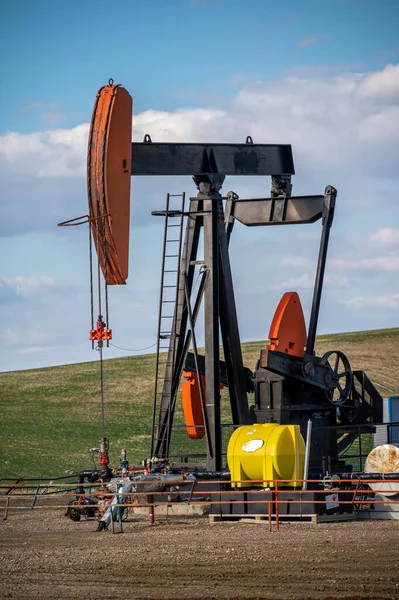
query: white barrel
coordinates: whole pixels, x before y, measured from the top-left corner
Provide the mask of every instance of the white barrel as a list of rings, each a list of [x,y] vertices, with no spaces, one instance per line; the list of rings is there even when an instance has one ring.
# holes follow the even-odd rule
[[[399,473],[399,449],[397,446],[390,444],[384,444],[378,446],[371,451],[367,457],[364,470],[365,473],[379,473],[384,474],[395,473]],[[394,496],[399,493],[399,481],[393,481],[389,482],[382,482],[370,483],[370,488],[384,496]]]

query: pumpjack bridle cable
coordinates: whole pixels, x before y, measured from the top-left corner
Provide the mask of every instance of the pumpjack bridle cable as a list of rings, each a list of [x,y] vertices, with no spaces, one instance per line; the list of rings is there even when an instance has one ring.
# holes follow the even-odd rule
[[[109,214],[101,215],[100,214],[96,217],[86,215],[59,223],[60,227],[76,226],[88,223],[89,243],[89,269],[91,324],[91,329],[94,330],[94,289],[93,256],[92,223],[95,224],[96,230],[97,253],[98,257],[97,270],[98,313],[102,320],[102,308],[101,275],[100,258],[99,254],[100,250],[100,226],[103,230],[104,219],[109,217]],[[96,348],[99,352],[100,356],[99,360],[100,368],[100,386],[101,408],[101,423],[102,437],[105,438],[105,414],[104,391],[103,354],[103,341],[99,340]],[[105,283],[106,322],[108,327],[108,293],[107,284]],[[106,254],[106,242],[104,232],[102,229],[103,246],[102,248],[105,264],[107,259]],[[94,341],[92,341],[92,347],[94,350]],[[98,213],[100,213],[100,207],[98,206]]]

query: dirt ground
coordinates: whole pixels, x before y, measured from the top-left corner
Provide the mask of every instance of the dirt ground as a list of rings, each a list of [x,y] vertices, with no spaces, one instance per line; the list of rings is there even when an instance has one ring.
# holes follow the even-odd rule
[[[231,600],[245,598],[301,599],[399,599],[399,521],[363,521],[326,524],[282,524],[279,532],[268,532],[266,523],[223,523],[209,524],[207,518],[159,520],[153,527],[148,525],[143,518],[126,521],[123,535],[113,535],[111,531],[95,533],[96,522],[90,520],[77,523],[63,517],[60,511],[13,512],[0,525],[1,555],[0,598],[33,599],[81,599],[90,600],[123,598],[139,600],[148,598],[165,600],[222,598]]]

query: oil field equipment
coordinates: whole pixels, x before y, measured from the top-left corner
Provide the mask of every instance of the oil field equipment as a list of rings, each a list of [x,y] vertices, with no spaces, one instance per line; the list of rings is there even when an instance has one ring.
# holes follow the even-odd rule
[[[198,193],[187,201],[184,193],[167,195],[165,209],[153,211],[153,215],[165,218],[158,321],[156,365],[150,457],[149,466],[155,472],[176,470],[231,479],[233,485],[245,495],[258,488],[271,488],[273,480],[292,480],[285,487],[287,495],[303,479],[305,464],[305,440],[307,445],[306,473],[319,478],[332,473],[353,471],[353,465],[345,462],[341,454],[364,433],[374,433],[376,424],[383,421],[383,399],[365,373],[351,368],[348,358],[339,350],[332,350],[319,357],[315,353],[315,342],[330,233],[338,191],[329,184],[320,195],[292,196],[292,178],[295,172],[291,146],[287,144],[256,144],[249,135],[244,143],[157,143],[146,134],[142,143],[131,142],[132,102],[127,90],[111,81],[97,93],[90,130],[87,163],[89,214],[77,221],[89,223],[98,258],[98,319],[94,328],[93,289],[91,285],[92,324],[90,339],[98,342],[102,362],[102,346],[113,335],[109,327],[107,285],[125,284],[128,274],[130,176],[192,176]],[[260,351],[259,361],[252,372],[243,363],[229,252],[229,246],[236,220],[248,227],[321,223],[321,233],[310,318],[307,328],[298,294],[290,290],[283,295],[271,323],[268,346]],[[264,198],[240,198],[232,190],[223,197],[222,188],[226,176],[271,176],[271,194]],[[201,454],[171,447],[177,398],[183,376],[183,409],[187,434],[194,444],[203,439],[205,452]],[[198,354],[196,324],[202,301],[204,306],[205,355]],[[231,415],[228,424],[221,422],[221,388],[227,388]],[[101,467],[107,467],[108,443],[105,437],[103,420]],[[100,270],[105,281],[105,305],[100,278]],[[230,439],[225,443],[224,432],[229,432]],[[226,469],[226,447],[230,475]],[[106,310],[105,322],[102,316],[104,305]],[[220,360],[220,344],[224,350]]]
[[[232,480],[237,488],[242,488],[250,486],[259,487],[274,487],[274,480],[293,480],[286,485],[291,488],[302,484],[301,480],[303,476],[304,464],[305,444],[298,425],[279,425],[275,423],[266,423],[249,426],[242,426],[236,429],[229,440],[227,453],[228,465]],[[258,481],[258,483],[246,483],[246,480]],[[300,484],[295,482],[300,480]]]

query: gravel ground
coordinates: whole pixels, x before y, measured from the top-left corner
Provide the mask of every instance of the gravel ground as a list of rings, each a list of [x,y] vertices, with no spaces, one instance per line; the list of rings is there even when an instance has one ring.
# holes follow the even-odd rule
[[[265,523],[223,523],[209,524],[207,518],[187,519],[175,518],[149,526],[143,518],[125,522],[123,535],[114,535],[110,532],[94,533],[96,522],[86,521],[75,523],[63,517],[60,511],[10,512],[8,520],[0,524],[1,554],[0,597],[22,599],[81,599],[90,600],[123,598],[139,600],[147,598],[169,600],[225,598],[231,600],[245,598],[301,599],[399,599],[399,521],[366,521],[325,524],[282,524],[279,532],[268,533]]]

